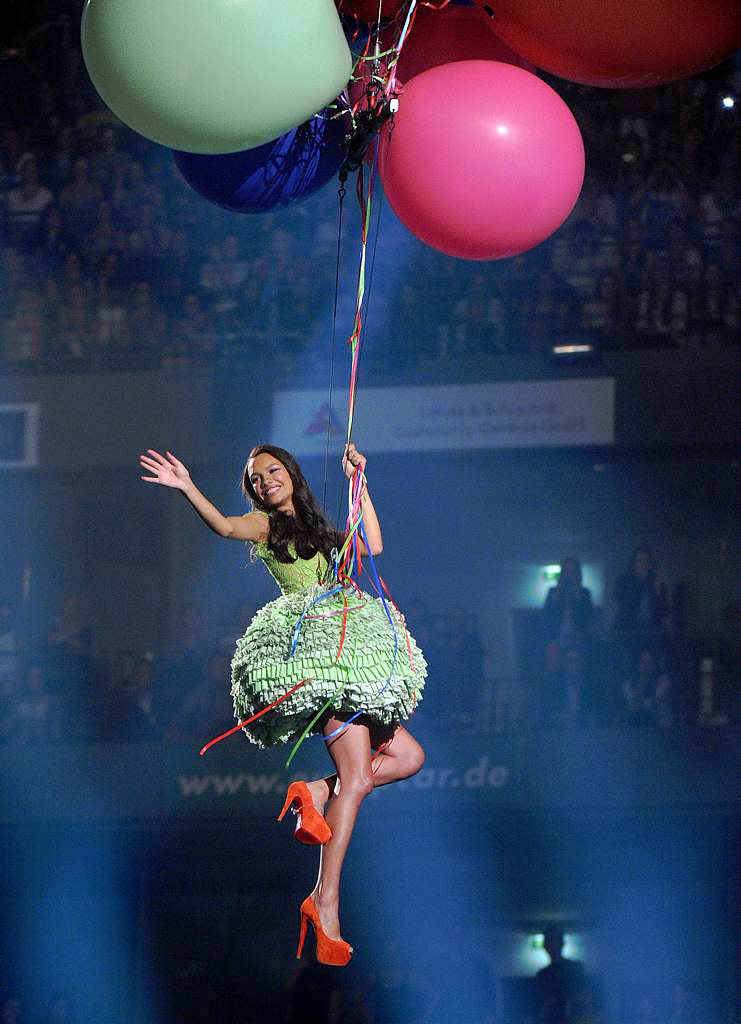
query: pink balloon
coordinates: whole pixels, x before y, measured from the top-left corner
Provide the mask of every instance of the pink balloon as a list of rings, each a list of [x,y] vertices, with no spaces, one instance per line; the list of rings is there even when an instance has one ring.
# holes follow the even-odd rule
[[[430,69],[410,80],[401,94],[393,131],[384,133],[381,144],[380,167],[385,193],[395,212],[409,230],[427,244],[453,256],[468,259],[501,259],[527,250],[543,241],[564,222],[578,199],[584,176],[584,149],[580,131],[568,107],[553,89],[525,69],[494,61],[462,61]]]

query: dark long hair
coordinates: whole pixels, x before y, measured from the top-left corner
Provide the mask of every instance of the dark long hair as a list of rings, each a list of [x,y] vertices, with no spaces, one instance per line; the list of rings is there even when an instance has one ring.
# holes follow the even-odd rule
[[[290,563],[296,560],[289,551],[289,544],[293,542],[296,553],[302,559],[311,558],[320,550],[329,561],[333,547],[340,548],[345,537],[331,526],[311,491],[296,458],[287,451],[277,446],[262,444],[253,448],[249,454],[242,476],[242,491],[251,503],[254,510],[266,512],[271,520],[268,546],[281,563]],[[250,480],[249,464],[257,455],[265,453],[276,459],[286,468],[293,485],[293,501],[295,516],[290,516],[261,502],[258,497]]]

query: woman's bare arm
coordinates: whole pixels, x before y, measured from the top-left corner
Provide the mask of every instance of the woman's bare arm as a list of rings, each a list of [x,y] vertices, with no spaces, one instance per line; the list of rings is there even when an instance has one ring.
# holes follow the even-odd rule
[[[164,456],[153,450],[149,449],[146,454],[140,455],[140,466],[151,475],[141,477],[142,481],[155,483],[181,491],[191,504],[204,523],[214,532],[225,538],[246,541],[266,541],[269,530],[268,517],[259,513],[249,513],[239,516],[224,516],[194,484],[186,467],[171,452],[166,452]]]
[[[361,547],[361,554],[367,554],[369,548],[371,553],[374,557],[383,551],[383,543],[380,524],[366,484],[361,495],[361,509],[363,517],[363,527],[368,543],[368,547],[359,539]],[[350,479],[358,465],[365,471],[366,458],[356,450],[355,445],[351,443],[347,446],[343,459],[343,470]]]

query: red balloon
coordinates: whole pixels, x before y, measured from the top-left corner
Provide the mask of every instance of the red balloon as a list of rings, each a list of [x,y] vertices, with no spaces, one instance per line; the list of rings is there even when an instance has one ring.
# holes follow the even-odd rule
[[[479,59],[499,61],[534,70],[531,65],[511,49],[492,32],[487,31],[486,22],[491,20],[477,7],[449,6],[439,10],[418,6],[411,30],[403,46],[397,66],[397,77],[402,82],[406,82],[416,75],[433,67],[457,61]]]
[[[379,0],[336,0],[336,5],[340,14],[354,16],[367,24],[376,24],[379,12]],[[381,19],[393,18],[407,0],[381,0]]]
[[[569,80],[591,85],[628,88],[650,86],[693,75],[720,62],[735,51],[741,43],[741,23],[738,0],[474,0],[489,17],[492,30],[511,47],[537,66]]]
[[[528,71],[503,63],[488,61],[462,61],[433,68],[409,80],[401,94],[393,131],[384,133],[381,144],[380,167],[384,189],[391,206],[410,231],[426,243],[450,255],[468,259],[498,259],[517,254],[537,245],[560,226],[577,202],[584,176],[584,149],[579,129],[568,107],[552,88]]]

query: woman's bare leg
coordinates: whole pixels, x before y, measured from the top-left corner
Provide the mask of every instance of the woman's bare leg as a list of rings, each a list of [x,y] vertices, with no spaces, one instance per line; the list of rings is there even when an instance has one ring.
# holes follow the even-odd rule
[[[408,778],[419,772],[424,763],[425,757],[423,748],[403,726],[398,726],[389,739],[383,740],[381,733],[378,738],[371,729],[371,741],[377,752],[373,759],[371,768],[375,788]]]
[[[374,789],[375,788],[411,777],[422,768],[425,758],[424,750],[421,746],[403,726],[398,726],[389,738],[386,730],[370,729],[370,742],[377,752],[372,759],[371,768]],[[314,804],[322,814],[327,802],[337,791],[337,773],[308,783]]]
[[[352,721],[336,737],[328,741],[327,746],[336,767],[339,782],[325,816],[332,831],[332,838],[321,847],[318,879],[312,894],[324,930],[330,938],[340,939],[338,914],[341,870],[360,806],[363,800],[375,787],[371,771],[371,748],[368,726]],[[324,727],[325,736],[342,728],[343,722],[330,716]]]

